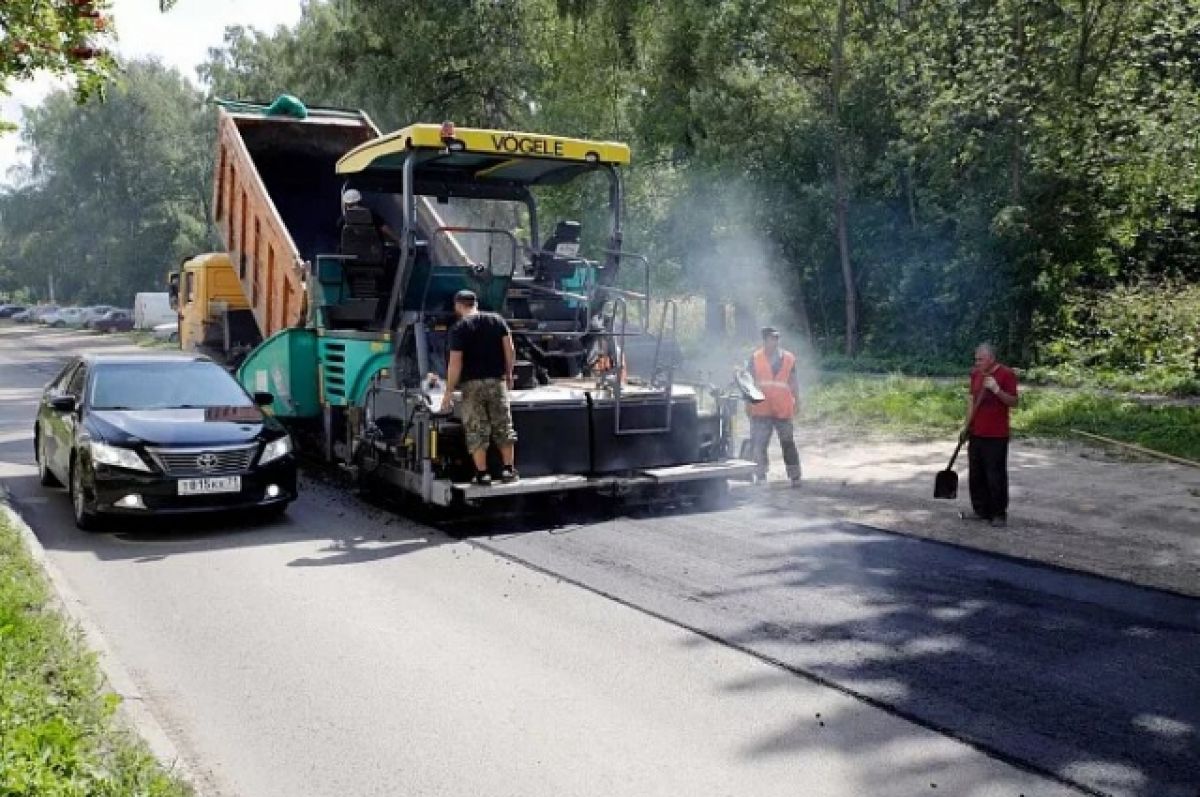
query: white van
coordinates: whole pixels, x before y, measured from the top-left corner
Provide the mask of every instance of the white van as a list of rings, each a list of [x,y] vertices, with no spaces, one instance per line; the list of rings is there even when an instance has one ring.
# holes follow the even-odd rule
[[[136,329],[151,329],[162,324],[177,321],[177,312],[170,307],[168,292],[142,292],[135,295],[134,310],[134,325]]]

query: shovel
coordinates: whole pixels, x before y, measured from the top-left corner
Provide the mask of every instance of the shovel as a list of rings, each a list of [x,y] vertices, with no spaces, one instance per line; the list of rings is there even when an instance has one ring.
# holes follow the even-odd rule
[[[734,378],[735,384],[743,400],[750,404],[755,405],[765,401],[765,396],[755,383],[753,377],[748,373],[740,369],[736,369]],[[746,460],[752,459],[751,439],[747,438],[742,441],[739,453],[739,458]]]
[[[957,499],[959,477],[953,468],[957,458],[965,441],[965,435],[960,435],[959,441],[946,469],[936,474],[934,495],[934,499]],[[964,431],[968,430],[975,414],[986,392],[981,389],[973,404],[964,427]]]

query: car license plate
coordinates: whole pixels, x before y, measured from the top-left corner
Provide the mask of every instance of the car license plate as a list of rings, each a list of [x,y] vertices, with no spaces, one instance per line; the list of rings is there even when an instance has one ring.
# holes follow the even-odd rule
[[[240,476],[198,478],[178,480],[178,495],[202,495],[241,492],[241,480]]]

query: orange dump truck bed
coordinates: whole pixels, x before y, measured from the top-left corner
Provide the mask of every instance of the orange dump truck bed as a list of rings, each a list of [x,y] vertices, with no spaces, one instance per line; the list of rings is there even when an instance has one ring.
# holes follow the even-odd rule
[[[380,135],[371,120],[362,112],[309,109],[306,118],[267,115],[261,107],[227,104],[218,110],[218,147],[214,185],[214,219],[263,337],[305,322],[305,280],[317,254],[337,251],[337,221],[340,215],[340,180],[335,171],[336,161],[349,150]]]

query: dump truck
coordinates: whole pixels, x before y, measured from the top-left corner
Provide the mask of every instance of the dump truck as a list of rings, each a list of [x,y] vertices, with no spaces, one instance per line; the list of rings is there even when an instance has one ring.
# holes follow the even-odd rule
[[[229,257],[226,253],[206,253],[184,261],[177,273],[170,275],[168,282],[169,305],[177,312],[179,341],[182,350],[200,353],[233,367],[255,346],[263,341],[261,332]]]
[[[213,218],[228,252],[204,257],[225,259],[239,283],[262,341],[243,358],[236,373],[247,391],[272,394],[271,412],[290,425],[307,450],[353,474],[360,483],[431,506],[458,507],[522,495],[586,490],[609,496],[671,492],[710,498],[722,495],[729,479],[749,477],[754,464],[731,456],[737,396],[706,385],[683,383],[677,376],[674,302],[651,303],[651,261],[622,247],[625,203],[622,169],[631,162],[627,145],[540,134],[458,127],[450,123],[415,124],[383,136],[363,111],[315,109],[278,101],[271,106],[221,102]],[[473,472],[458,411],[439,415],[455,292],[473,289],[483,309],[501,313],[512,331],[517,357],[512,405],[521,480],[483,487],[469,482]],[[544,226],[543,209],[573,204],[572,216]],[[370,211],[345,211],[340,198],[355,188]]]

